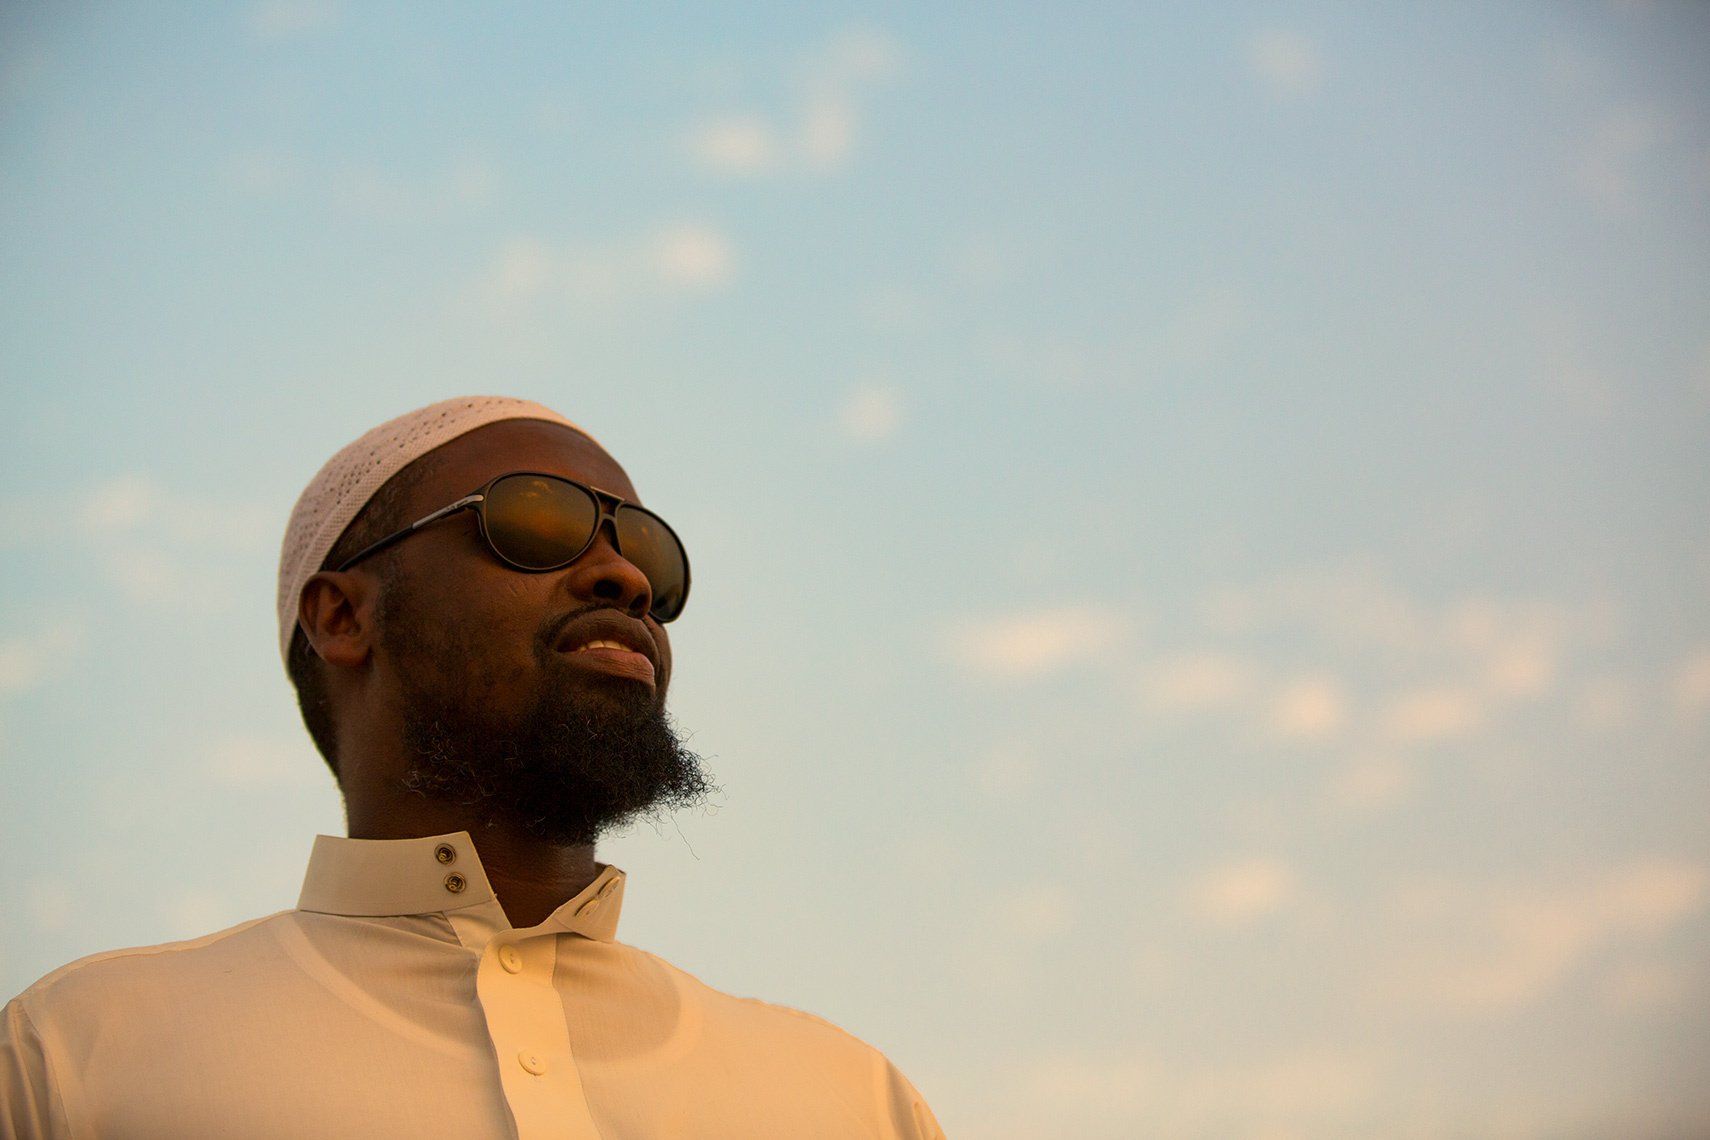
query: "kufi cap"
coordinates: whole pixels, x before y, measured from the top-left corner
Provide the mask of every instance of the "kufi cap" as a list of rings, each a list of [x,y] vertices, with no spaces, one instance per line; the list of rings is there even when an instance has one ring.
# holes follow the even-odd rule
[[[300,595],[308,579],[317,572],[340,536],[380,487],[405,466],[430,451],[481,426],[503,420],[536,419],[562,424],[598,443],[589,433],[553,410],[528,400],[496,396],[468,396],[439,401],[397,417],[370,430],[332,456],[308,483],[295,504],[284,535],[279,565],[277,602],[281,656],[288,666],[290,645],[297,627]]]

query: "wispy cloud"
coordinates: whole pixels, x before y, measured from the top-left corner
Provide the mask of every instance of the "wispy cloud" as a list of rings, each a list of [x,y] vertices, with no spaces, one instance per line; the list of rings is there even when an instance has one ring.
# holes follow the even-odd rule
[[[1376,815],[1394,808],[1404,802],[1413,792],[1417,782],[1417,774],[1412,766],[1393,756],[1362,756],[1338,771],[1327,781],[1323,793],[1324,805],[1331,815],[1343,818]]]
[[[1263,856],[1240,859],[1213,867],[1195,876],[1188,884],[1185,893],[1189,909],[1197,917],[1216,926],[1235,927],[1246,926],[1284,909],[1294,901],[1299,891],[1298,877],[1291,865],[1276,857]]]
[[[474,303],[494,316],[526,315],[542,309],[607,305],[636,298],[711,293],[727,287],[737,275],[739,259],[735,244],[720,228],[700,222],[666,224],[637,238],[594,243],[550,243],[535,237],[517,236],[502,244],[471,290]]]
[[[24,883],[25,911],[29,927],[37,934],[57,933],[67,928],[75,917],[75,902],[73,893],[63,880],[56,878],[39,878]]]
[[[884,384],[867,384],[853,389],[846,393],[838,412],[839,425],[846,438],[865,443],[878,442],[895,434],[902,417],[901,397],[895,386]]]
[[[288,149],[264,146],[242,149],[227,155],[218,169],[223,184],[254,198],[302,200],[341,215],[396,225],[418,225],[479,212],[496,200],[501,188],[499,173],[489,158],[477,153],[460,154],[414,173],[392,170],[371,161],[324,163]]]
[[[1043,768],[1038,749],[1026,741],[1005,740],[992,747],[976,760],[971,769],[972,781],[986,794],[996,799],[1024,803],[1042,782]]]
[[[215,785],[239,789],[273,789],[296,786],[307,786],[317,782],[323,769],[320,759],[308,746],[307,739],[285,740],[249,732],[229,732],[207,740],[197,750],[201,774]]]
[[[1037,1058],[1005,1085],[1015,1088],[1036,1119],[1095,1122],[1099,1134],[1186,1136],[1221,1135],[1308,1136],[1327,1126],[1343,1135],[1346,1119],[1377,1100],[1385,1066],[1378,1056],[1309,1044],[1259,1057],[1216,1060],[1188,1059],[1181,1054],[1134,1050],[1105,1053],[1086,1050],[1052,1053]],[[1262,1134],[1251,1131],[1256,1121],[1265,1122]]]
[[[1316,94],[1324,84],[1325,67],[1321,51],[1315,41],[1296,31],[1272,28],[1255,33],[1248,41],[1246,57],[1249,69],[1270,96],[1279,100],[1299,100]]]
[[[0,638],[0,697],[22,692],[50,682],[62,676],[77,659],[87,640],[87,621],[79,618],[61,618],[46,623],[31,632]]]
[[[1322,742],[1339,734],[1348,720],[1348,699],[1341,683],[1333,677],[1318,675],[1305,677],[1288,682],[1273,695],[1268,714],[1270,727],[1275,737],[1290,741]]]
[[[1676,710],[1682,721],[1693,725],[1710,713],[1710,647],[1689,656],[1676,667],[1672,681],[1672,694]]]
[[[330,0],[268,0],[249,8],[248,25],[252,34],[261,40],[278,41],[299,38],[325,31],[336,23],[339,15],[338,6]]]
[[[896,41],[882,30],[848,29],[798,58],[791,110],[779,116],[748,110],[712,115],[695,125],[684,136],[684,149],[701,168],[720,175],[746,177],[793,172],[829,172],[845,166],[857,147],[863,123],[863,103],[869,90],[892,79],[901,67],[902,53]]]
[[[1073,893],[1066,883],[1055,881],[1037,881],[1024,884],[1005,892],[996,925],[1027,941],[1044,942],[1057,939],[1068,933],[1074,925],[1076,908]]]
[[[1266,672],[1258,662],[1248,658],[1201,652],[1162,658],[1143,667],[1137,680],[1136,693],[1147,715],[1182,716],[1218,712],[1252,700]]]
[[[1482,727],[1486,716],[1485,708],[1477,693],[1465,687],[1447,685],[1404,690],[1389,698],[1378,716],[1376,729],[1380,739],[1387,744],[1401,747],[1431,743],[1467,735]]]
[[[786,147],[775,128],[759,117],[750,115],[732,115],[708,121],[691,133],[687,144],[694,157],[706,168],[727,174],[750,175],[768,173],[778,168],[784,160]]]
[[[135,602],[159,601],[183,580],[187,560],[206,560],[212,552],[224,556],[264,552],[278,543],[276,510],[253,502],[213,499],[174,490],[148,472],[128,472],[102,478],[83,488],[69,490],[56,499],[45,498],[9,508],[5,528],[11,540],[70,519],[72,530],[125,599]],[[204,606],[226,606],[235,600],[225,580],[202,577],[197,600]]]
[[[1495,883],[1427,883],[1399,892],[1402,923],[1395,933],[1398,944],[1418,948],[1387,963],[1377,980],[1377,989],[1390,1000],[1430,1013],[1475,1016],[1497,1015],[1524,1008],[1554,992],[1594,962],[1654,944],[1683,921],[1702,913],[1710,896],[1710,871],[1694,861],[1661,856],[1628,860],[1574,883],[1538,887]],[[1445,941],[1442,931],[1452,928],[1462,936]]]
[[[998,679],[1023,680],[1048,676],[1071,666],[1100,659],[1118,644],[1129,622],[1123,617],[1085,607],[1070,606],[997,616],[981,620],[968,620],[942,633],[940,645],[949,658],[970,675]]]
[[[1647,106],[1630,106],[1606,112],[1590,125],[1579,147],[1574,172],[1580,188],[1595,205],[1607,213],[1622,214],[1631,212],[1639,202],[1648,172],[1648,162],[1669,135],[1669,125],[1658,108]]]

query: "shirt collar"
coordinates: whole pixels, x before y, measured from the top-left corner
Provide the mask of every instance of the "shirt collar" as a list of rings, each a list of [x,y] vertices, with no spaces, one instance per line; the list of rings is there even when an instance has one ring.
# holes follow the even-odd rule
[[[369,917],[458,912],[478,908],[500,909],[468,831],[458,831],[442,835],[394,840],[355,839],[321,834],[316,836],[297,909],[339,915]],[[559,907],[537,929],[553,928],[608,942],[614,939],[627,875],[615,866],[596,862],[597,877],[582,891]]]

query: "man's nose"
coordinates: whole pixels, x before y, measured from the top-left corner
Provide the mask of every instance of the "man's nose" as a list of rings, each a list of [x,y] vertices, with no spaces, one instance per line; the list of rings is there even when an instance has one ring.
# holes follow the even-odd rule
[[[602,600],[615,607],[622,609],[639,619],[648,613],[651,607],[651,585],[643,572],[621,554],[613,519],[603,519],[593,544],[569,568],[570,587],[578,596]]]

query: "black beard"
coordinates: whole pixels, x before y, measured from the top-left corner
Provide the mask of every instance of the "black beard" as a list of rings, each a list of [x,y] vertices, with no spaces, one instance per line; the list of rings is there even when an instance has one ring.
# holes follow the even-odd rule
[[[640,816],[661,820],[668,811],[700,804],[712,788],[698,755],[683,746],[668,716],[642,684],[619,677],[594,683],[626,685],[633,691],[587,699],[566,685],[548,692],[514,723],[500,727],[422,692],[408,695],[403,734],[412,758],[400,782],[404,790],[469,808],[482,828],[505,827],[558,846],[593,845],[599,836]]]
[[[598,837],[639,817],[660,821],[671,811],[700,804],[713,789],[699,756],[684,746],[668,714],[645,683],[551,662],[538,699],[518,717],[501,723],[475,694],[463,701],[446,700],[404,669],[400,676],[404,742],[412,757],[399,785],[406,791],[469,808],[478,827],[509,829],[559,846],[593,845]],[[457,660],[430,656],[417,662]]]

